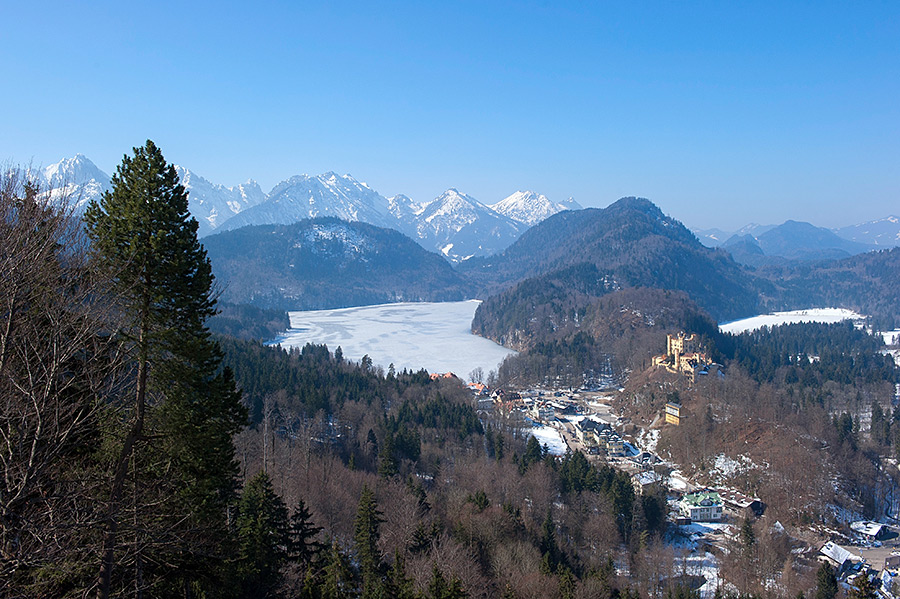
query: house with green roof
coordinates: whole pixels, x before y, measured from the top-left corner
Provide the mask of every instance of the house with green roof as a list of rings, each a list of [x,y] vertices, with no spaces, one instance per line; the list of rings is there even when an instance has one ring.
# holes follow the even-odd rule
[[[723,513],[723,501],[717,492],[707,491],[702,492],[696,492],[687,494],[682,497],[680,504],[680,510],[683,515],[688,517],[693,521],[721,521]]]

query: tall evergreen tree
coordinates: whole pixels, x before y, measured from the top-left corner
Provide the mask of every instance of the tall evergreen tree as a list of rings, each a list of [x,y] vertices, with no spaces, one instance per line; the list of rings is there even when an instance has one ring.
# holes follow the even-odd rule
[[[325,547],[322,543],[315,539],[323,528],[313,525],[311,513],[302,498],[292,512],[288,532],[288,560],[303,565],[307,565],[317,558]]]
[[[113,430],[111,478],[97,597],[109,597],[118,550],[127,535],[133,544],[135,588],[154,585],[147,564],[165,564],[165,582],[171,590],[202,586],[214,588],[213,563],[224,548],[226,504],[234,498],[236,467],[232,438],[247,418],[230,373],[220,368],[221,355],[204,324],[215,311],[211,265],[197,238],[197,222],[189,215],[187,194],[174,169],[151,140],[125,157],[112,179],[112,189],[88,207],[85,216],[95,264],[112,277],[111,294],[122,312],[119,336],[134,362],[133,398],[117,406],[122,435]],[[134,530],[123,532],[125,505],[134,506],[128,517]],[[152,510],[140,511],[141,499],[156,495]],[[163,552],[150,561],[142,557],[147,551]]]
[[[383,521],[382,513],[378,510],[374,492],[366,485],[362,490],[354,523],[354,536],[363,584],[363,597],[376,597],[380,595],[383,586],[381,579],[382,561],[377,547],[380,536],[379,529],[380,525]]]
[[[828,563],[823,563],[820,567],[817,573],[817,581],[815,595],[815,599],[834,599],[839,591],[836,575],[833,568]]]
[[[289,556],[289,539],[287,507],[274,490],[267,474],[261,470],[244,488],[238,506],[238,514],[236,523],[238,542],[238,567],[243,589],[243,597],[267,597],[280,581],[280,571]]]

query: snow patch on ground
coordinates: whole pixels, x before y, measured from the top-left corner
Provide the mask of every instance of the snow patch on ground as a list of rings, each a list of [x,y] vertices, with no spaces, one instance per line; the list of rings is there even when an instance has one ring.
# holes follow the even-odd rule
[[[658,429],[650,430],[642,429],[638,434],[636,441],[638,445],[642,450],[655,454],[660,436],[660,430]]]
[[[559,431],[553,427],[544,425],[545,426],[535,426],[530,429],[530,434],[534,435],[542,446],[546,444],[550,454],[555,455],[565,455],[567,447],[560,435]]]
[[[850,319],[863,319],[863,316],[851,310],[838,308],[818,308],[783,312],[777,312],[770,314],[760,315],[745,319],[720,324],[719,328],[724,332],[736,334],[756,330],[765,326],[774,326],[804,322],[835,323]]]
[[[892,330],[894,331],[881,332],[885,345],[891,346],[894,345],[900,345],[900,330]]]

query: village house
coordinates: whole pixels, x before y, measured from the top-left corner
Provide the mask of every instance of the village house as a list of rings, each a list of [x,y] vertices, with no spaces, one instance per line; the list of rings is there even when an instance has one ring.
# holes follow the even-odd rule
[[[589,418],[585,418],[574,424],[576,436],[581,443],[586,446],[594,446],[600,444],[600,433],[611,428],[607,424],[598,422]]]
[[[604,430],[598,435],[599,445],[600,449],[605,451],[608,457],[621,457],[625,455],[624,441],[616,432],[609,428]]]
[[[693,521],[704,521],[713,522],[722,520],[723,510],[723,503],[718,493],[710,491],[690,493],[683,496],[680,503],[680,510],[683,515],[690,518]]]
[[[680,425],[682,416],[682,408],[681,404],[673,402],[668,402],[665,407],[665,420],[667,424],[673,424],[677,426]]]
[[[759,517],[765,512],[765,504],[757,498],[747,496],[733,489],[719,488],[718,493],[723,502],[725,508],[739,516],[750,516]]]
[[[880,541],[884,539],[888,536],[889,532],[888,528],[879,523],[868,521],[858,521],[850,523],[850,527],[853,531],[869,541]]]
[[[633,485],[637,494],[641,495],[645,494],[648,490],[656,487],[662,485],[664,486],[668,478],[652,470],[644,471],[638,472],[632,475],[632,479]]]
[[[544,402],[535,402],[530,411],[531,417],[536,420],[545,422],[555,418],[555,411],[553,407]]]
[[[844,548],[838,545],[833,542],[829,541],[820,549],[820,556],[836,570],[835,574],[840,578],[855,569],[854,566],[862,562],[862,557],[853,554]]]

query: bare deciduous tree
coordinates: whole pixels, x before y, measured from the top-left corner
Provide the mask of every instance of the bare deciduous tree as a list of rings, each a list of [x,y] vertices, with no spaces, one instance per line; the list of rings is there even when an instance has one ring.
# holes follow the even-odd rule
[[[97,516],[90,498],[95,491],[96,473],[90,454],[95,448],[104,396],[116,382],[113,376],[119,366],[115,345],[103,332],[110,316],[98,300],[97,287],[103,285],[88,268],[80,221],[72,217],[64,202],[55,197],[53,205],[31,177],[20,169],[7,169],[0,178],[0,397],[0,595],[54,595],[60,592],[51,585],[72,583],[76,565],[95,541],[90,528]]]

